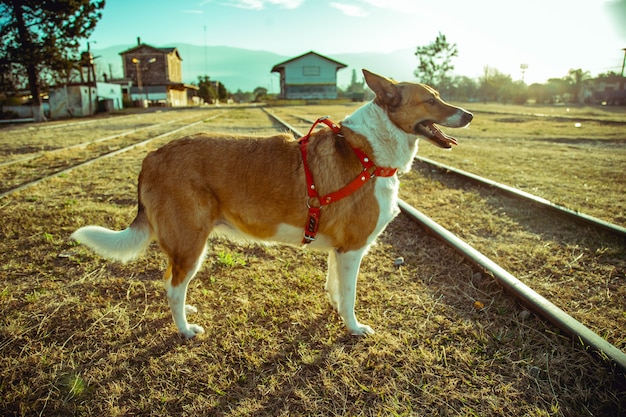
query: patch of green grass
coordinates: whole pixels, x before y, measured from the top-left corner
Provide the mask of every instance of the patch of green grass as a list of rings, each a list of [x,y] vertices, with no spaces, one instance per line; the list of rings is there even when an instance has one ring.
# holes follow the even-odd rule
[[[88,388],[85,381],[80,375],[73,373],[62,378],[61,384],[61,388],[64,393],[65,391],[64,402],[67,402],[75,400],[85,394]]]
[[[235,252],[225,251],[219,251],[216,255],[216,262],[220,265],[224,267],[233,268],[238,266],[242,266],[242,267],[246,266],[246,262],[244,258],[241,254]]]
[[[31,292],[24,295],[25,302],[26,301],[30,303],[35,303],[39,301],[46,293],[46,289],[36,289]]]
[[[4,288],[0,292],[0,299],[9,298],[10,296],[10,291],[8,286]]]

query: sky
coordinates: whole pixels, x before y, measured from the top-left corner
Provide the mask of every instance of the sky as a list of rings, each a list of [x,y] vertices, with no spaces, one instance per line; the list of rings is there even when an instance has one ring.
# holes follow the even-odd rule
[[[312,50],[329,57],[339,53],[374,52],[389,52],[426,45],[434,41],[439,32],[445,34],[448,41],[457,45],[459,56],[453,60],[455,74],[478,78],[487,66],[512,76],[514,80],[521,79],[521,63],[528,66],[523,78],[528,84],[566,75],[569,69],[582,69],[595,75],[609,71],[621,72],[626,44],[626,0],[355,0],[187,0],[165,1],[143,0],[107,0],[103,15],[89,41],[93,50],[119,45],[134,45],[138,36],[145,43],[155,46],[174,46],[178,43],[213,46],[229,46],[255,50],[264,50],[295,57]],[[418,60],[412,55],[412,64],[417,68]]]

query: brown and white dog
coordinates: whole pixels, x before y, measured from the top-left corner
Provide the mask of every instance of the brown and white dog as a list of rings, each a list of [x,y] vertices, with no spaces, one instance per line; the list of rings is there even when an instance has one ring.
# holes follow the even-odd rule
[[[138,214],[130,226],[122,231],[114,231],[97,226],[82,227],[71,236],[105,257],[125,262],[135,258],[155,239],[167,256],[169,263],[164,276],[167,296],[175,324],[182,335],[189,339],[204,331],[202,327],[187,321],[187,314],[197,310],[185,304],[188,285],[200,267],[204,257],[208,238],[214,234],[247,240],[284,243],[328,252],[328,268],[325,288],[332,304],[342,318],[350,333],[357,335],[371,334],[374,330],[357,320],[354,312],[357,278],[362,258],[377,237],[399,212],[397,201],[399,182],[394,170],[407,172],[418,149],[418,135],[443,148],[449,148],[457,141],[440,131],[434,124],[455,128],[469,125],[473,115],[463,109],[445,103],[433,89],[425,85],[405,82],[399,83],[364,70],[365,82],[377,94],[374,99],[343,120],[336,129],[322,129],[311,134],[306,151],[306,161],[315,181],[314,186],[321,196],[339,189],[365,171],[353,148],[359,149],[378,167],[386,167],[392,176],[376,176],[344,199],[322,207],[316,239],[303,245],[303,230],[309,219],[309,200],[300,143],[291,135],[283,134],[264,138],[218,134],[199,134],[176,140],[149,154],[143,162],[138,185]]]

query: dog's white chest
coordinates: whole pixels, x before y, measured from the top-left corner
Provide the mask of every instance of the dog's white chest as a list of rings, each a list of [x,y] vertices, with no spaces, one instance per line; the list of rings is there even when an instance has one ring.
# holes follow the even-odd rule
[[[375,228],[371,235],[368,238],[368,245],[372,243],[376,238],[393,219],[399,214],[400,210],[398,206],[398,201],[399,181],[396,175],[392,177],[384,178],[376,178],[375,191],[375,197],[379,206],[379,217]]]

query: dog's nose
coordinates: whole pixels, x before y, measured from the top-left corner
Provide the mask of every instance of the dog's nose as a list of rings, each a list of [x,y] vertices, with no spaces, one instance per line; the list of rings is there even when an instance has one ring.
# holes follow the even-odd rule
[[[462,121],[464,125],[466,125],[470,123],[473,119],[473,114],[469,112],[465,111],[464,110],[464,114],[462,116]]]

